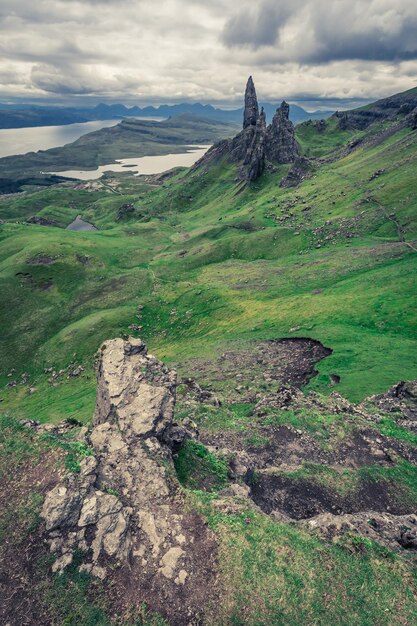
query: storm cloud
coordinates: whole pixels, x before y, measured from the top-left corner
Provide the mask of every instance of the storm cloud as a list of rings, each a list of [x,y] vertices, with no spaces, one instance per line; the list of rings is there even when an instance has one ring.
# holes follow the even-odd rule
[[[262,99],[276,101],[283,97],[295,100],[367,98],[380,97],[415,86],[417,72],[417,19],[411,0],[398,0],[396,4],[382,0],[338,0],[330,3],[323,0],[261,0],[256,4],[248,0],[161,0],[63,0],[2,0],[0,7],[0,100],[26,99],[74,102],[85,99],[144,103],[200,101],[234,105],[240,102],[247,75],[254,74],[258,93]]]
[[[222,35],[223,42],[230,47],[247,46],[255,50],[272,47],[276,60],[306,63],[320,63],[339,60],[396,61],[417,59],[417,16],[414,3],[409,0],[400,0],[396,3],[385,0],[364,1],[340,0],[329,2],[325,0],[286,0],[278,2],[271,0],[263,0],[250,9],[242,8],[226,22]]]

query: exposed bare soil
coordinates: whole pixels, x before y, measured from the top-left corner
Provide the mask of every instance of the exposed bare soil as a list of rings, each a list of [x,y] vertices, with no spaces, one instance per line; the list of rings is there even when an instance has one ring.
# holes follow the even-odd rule
[[[332,353],[331,349],[324,346],[319,342],[308,338],[285,338],[274,340],[251,342],[241,349],[233,349],[212,360],[196,359],[186,361],[179,365],[178,369],[181,374],[195,377],[203,388],[209,389],[218,394],[222,399],[233,402],[253,402],[261,389],[264,393],[284,385],[289,385],[300,388],[308,383],[317,373],[315,366],[318,362]]]

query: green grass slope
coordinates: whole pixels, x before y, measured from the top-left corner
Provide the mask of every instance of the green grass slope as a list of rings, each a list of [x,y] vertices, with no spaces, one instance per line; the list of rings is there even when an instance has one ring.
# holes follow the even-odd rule
[[[335,117],[329,120],[324,131],[309,122],[296,128],[303,154],[313,158],[311,177],[292,190],[278,186],[290,166],[281,166],[245,188],[235,183],[236,169],[226,161],[181,172],[161,180],[146,182],[126,176],[91,187],[68,184],[1,198],[0,205],[0,342],[0,396],[2,412],[14,416],[4,419],[0,433],[0,470],[17,489],[0,512],[0,552],[8,559],[10,547],[23,554],[24,538],[36,531],[45,484],[38,483],[38,467],[46,462],[48,477],[76,468],[79,450],[71,441],[63,451],[48,438],[39,440],[15,420],[23,417],[50,423],[73,417],[85,424],[91,419],[96,397],[95,356],[98,346],[110,336],[140,335],[156,355],[178,369],[181,375],[193,376],[196,360],[213,359],[229,349],[249,348],[251,341],[293,337],[311,337],[332,349],[332,354],[320,362],[309,387],[326,395],[334,390],[334,375],[341,377],[337,390],[353,401],[384,390],[401,379],[417,379],[417,201],[415,191],[417,160],[417,133],[395,119],[379,121],[365,130],[341,130]],[[204,607],[208,624],[241,625],[405,625],[417,622],[415,566],[408,559],[350,533],[332,545],[299,525],[282,523],[251,508],[226,511],[219,506],[219,491],[229,482],[227,460],[199,443],[189,442],[176,458],[176,469],[190,506],[199,509],[217,536],[221,606]],[[258,453],[268,442],[272,427],[291,426],[312,437],[326,450],[348,440],[356,428],[366,429],[369,437],[391,437],[396,444],[416,446],[416,436],[387,415],[377,425],[352,415],[313,410],[278,411],[256,419],[250,404],[224,404],[221,409],[202,405],[193,415],[203,436],[239,436]],[[46,605],[54,623],[111,624],[111,609],[95,583],[71,567],[62,578],[49,577],[46,563],[35,561],[38,582],[33,588],[39,604]],[[283,470],[292,481],[310,480],[349,493],[364,479],[387,485],[413,509],[416,499],[416,471],[414,463],[393,459],[391,464],[336,468],[315,462]],[[78,215],[97,226],[97,232],[74,232],[64,229]],[[146,613],[126,624],[162,624],[158,617],[147,618]],[[179,391],[178,419],[188,416],[189,407]],[[33,215],[52,221],[56,226],[40,226],[26,222]],[[135,210],[122,216],[119,209],[132,204]]]
[[[235,169],[227,163],[178,175],[155,187],[138,182],[124,195],[122,181],[119,195],[98,191],[81,191],[65,187],[4,198],[0,206],[2,215],[0,258],[2,349],[0,355],[3,405],[35,418],[57,420],[70,415],[86,421],[92,413],[94,391],[93,359],[96,349],[106,337],[130,333],[133,323],[141,327],[140,333],[158,355],[174,363],[202,354],[212,358],[227,346],[257,339],[302,336],[314,337],[333,350],[333,354],[319,364],[319,375],[310,385],[323,391],[330,390],[330,374],[341,376],[340,392],[355,400],[383,390],[400,379],[417,377],[416,340],[417,209],[414,188],[417,153],[416,133],[405,127],[379,141],[364,141],[358,149],[324,163],[316,162],[313,176],[296,189],[282,189],[277,184],[288,169],[286,165],[243,190],[234,185]],[[78,213],[98,227],[98,232],[82,233],[15,222],[34,214],[51,219],[65,227]],[[301,143],[306,151],[322,140],[322,134],[308,124],[297,127]],[[127,202],[136,206],[136,217],[117,222],[117,208]],[[340,142],[340,131],[330,128],[328,144],[335,148]],[[72,377],[67,371],[75,362],[86,369],[80,377]],[[28,374],[33,393],[21,381],[22,374]],[[38,257],[50,257],[48,265],[38,264]],[[51,372],[65,371],[51,381]],[[14,381],[18,384],[11,389],[4,386]],[[378,135],[374,127],[369,136]]]

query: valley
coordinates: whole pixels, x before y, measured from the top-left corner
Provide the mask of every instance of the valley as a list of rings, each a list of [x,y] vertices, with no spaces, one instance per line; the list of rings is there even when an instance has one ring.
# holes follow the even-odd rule
[[[10,193],[45,186],[60,182],[59,172],[67,170],[95,169],[100,166],[113,163],[117,160],[147,156],[164,155],[172,153],[184,153],[189,145],[207,145],[234,132],[236,126],[221,122],[202,120],[189,115],[160,121],[123,120],[118,124],[89,133],[64,146],[25,154],[0,158],[0,193]],[[57,175],[47,174],[52,169]]]

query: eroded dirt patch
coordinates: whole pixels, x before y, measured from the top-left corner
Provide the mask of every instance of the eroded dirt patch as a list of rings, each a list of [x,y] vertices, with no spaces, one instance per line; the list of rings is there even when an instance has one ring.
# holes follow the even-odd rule
[[[195,377],[203,388],[207,388],[219,393],[222,398],[230,402],[254,402],[259,392],[266,393],[283,385],[289,385],[300,388],[308,383],[317,373],[315,366],[318,362],[332,353],[331,349],[324,346],[318,341],[308,338],[286,338],[281,339],[253,342],[248,343],[246,347],[225,352],[217,358],[212,360],[195,359],[179,364],[178,369],[181,374]]]
[[[51,624],[46,608],[42,603],[36,585],[42,583],[39,565],[40,560],[47,558],[47,549],[42,532],[38,527],[38,510],[45,493],[57,484],[60,476],[58,468],[59,461],[62,457],[62,451],[55,450],[27,460],[16,468],[12,466],[1,466],[0,513],[0,595],[2,599],[0,603],[0,624],[23,625]]]
[[[45,255],[41,254],[32,258],[27,261],[27,264],[32,265],[50,265],[55,262],[55,258],[48,255]]]
[[[388,511],[393,514],[402,515],[414,512],[415,507],[401,498],[401,490],[388,482],[365,479],[360,481],[357,486],[346,490],[346,493],[337,490],[337,488],[322,484],[315,479],[297,478],[282,474],[262,473],[256,475],[251,488],[251,496],[254,501],[264,512],[269,513],[275,510],[280,512],[295,520],[307,519],[326,512],[338,515],[371,510],[379,512]]]
[[[110,599],[114,611],[121,616],[132,612],[132,607],[140,607],[144,601],[151,612],[157,612],[166,618],[171,626],[182,626],[186,624],[202,624],[204,612],[207,608],[208,603],[213,602],[220,591],[216,574],[217,564],[217,543],[214,533],[209,530],[205,521],[193,510],[184,515],[181,505],[178,509],[178,514],[183,516],[183,530],[187,543],[192,537],[195,562],[185,561],[185,571],[193,572],[194,576],[189,576],[179,585],[160,574],[157,578],[151,565],[142,560],[134,559],[130,565],[116,570],[110,584],[106,584],[106,594]]]

